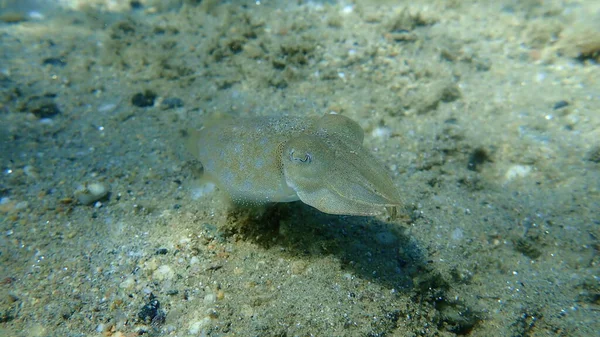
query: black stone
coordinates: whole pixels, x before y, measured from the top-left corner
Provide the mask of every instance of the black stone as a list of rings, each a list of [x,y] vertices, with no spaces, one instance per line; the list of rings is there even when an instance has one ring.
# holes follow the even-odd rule
[[[138,314],[139,319],[144,322],[148,323],[152,322],[154,318],[158,315],[160,307],[160,304],[158,300],[154,299],[144,305]]]
[[[160,248],[156,250],[156,255],[166,255],[168,253],[168,249],[166,248]]]
[[[157,96],[153,91],[147,90],[142,93],[137,93],[132,97],[131,102],[134,106],[141,107],[152,107],[154,104],[155,100]]]
[[[564,100],[562,100],[555,103],[553,108],[554,110],[558,110],[562,108],[567,107],[569,104],[570,103]]]
[[[538,258],[542,255],[542,251],[538,248],[539,244],[536,243],[533,239],[529,238],[518,238],[513,242],[515,250],[530,258],[534,260]]]
[[[55,116],[56,115],[62,113],[56,104],[52,102],[47,102],[49,103],[43,103],[32,108],[31,111],[36,117],[41,118],[50,118]]]
[[[165,98],[161,103],[161,107],[164,111],[165,110],[182,107],[184,106],[184,102],[180,99],[175,97]]]
[[[11,321],[15,319],[15,313],[12,311],[14,310],[8,310],[0,312],[0,323],[6,323]]]
[[[140,1],[135,0],[131,0],[133,1],[130,1],[130,5],[131,9],[140,9],[144,6],[143,5]]]
[[[47,65],[58,66],[63,67],[67,65],[67,64],[63,59],[54,57],[48,57],[50,58],[45,58],[42,62],[43,65]]]
[[[600,146],[594,146],[587,154],[586,160],[596,163],[600,163]]]
[[[469,157],[469,159],[467,167],[468,169],[474,171],[478,170],[478,167],[484,163],[491,160],[486,150],[481,148],[478,148],[473,151]]]

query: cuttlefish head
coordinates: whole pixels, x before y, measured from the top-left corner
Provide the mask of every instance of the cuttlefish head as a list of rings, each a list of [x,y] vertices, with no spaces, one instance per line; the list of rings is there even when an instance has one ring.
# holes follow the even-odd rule
[[[281,160],[286,183],[294,189],[301,201],[323,212],[331,214],[362,215],[375,215],[382,214],[385,208],[394,208],[400,204],[400,198],[391,178],[385,167],[381,164],[359,143],[343,137],[336,137],[335,133],[306,134],[293,138],[286,143],[281,154]]]

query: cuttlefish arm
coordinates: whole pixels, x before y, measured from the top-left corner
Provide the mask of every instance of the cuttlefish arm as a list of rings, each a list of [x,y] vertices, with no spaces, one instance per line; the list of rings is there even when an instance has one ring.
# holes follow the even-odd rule
[[[281,154],[285,179],[288,185],[295,190],[301,201],[323,212],[333,214],[360,215],[375,215],[382,214],[384,208],[393,209],[400,204],[400,198],[391,178],[385,167],[381,164],[359,143],[354,140],[343,137],[337,136],[335,132],[299,135],[286,143]],[[362,133],[359,138],[362,142]]]

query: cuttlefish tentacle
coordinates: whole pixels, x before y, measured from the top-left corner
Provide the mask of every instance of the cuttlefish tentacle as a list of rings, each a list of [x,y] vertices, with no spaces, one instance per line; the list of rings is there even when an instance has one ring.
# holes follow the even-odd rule
[[[373,215],[381,213],[384,208],[393,208],[400,205],[400,197],[386,168],[375,159],[373,155],[362,146],[364,135],[362,128],[349,118],[339,115],[326,115],[318,118],[280,117],[258,117],[230,119],[206,123],[207,127],[193,134],[190,147],[203,165],[206,175],[211,177],[217,185],[231,196],[234,202],[245,203],[286,202],[299,200],[326,213],[356,215]]]

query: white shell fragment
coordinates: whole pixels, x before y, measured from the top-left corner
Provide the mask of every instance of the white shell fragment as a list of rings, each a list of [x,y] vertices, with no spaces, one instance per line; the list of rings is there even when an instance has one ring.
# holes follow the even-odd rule
[[[81,204],[86,205],[90,205],[104,198],[108,195],[109,191],[105,185],[101,183],[92,183],[90,184],[85,184],[80,186],[74,193],[75,197]]]

